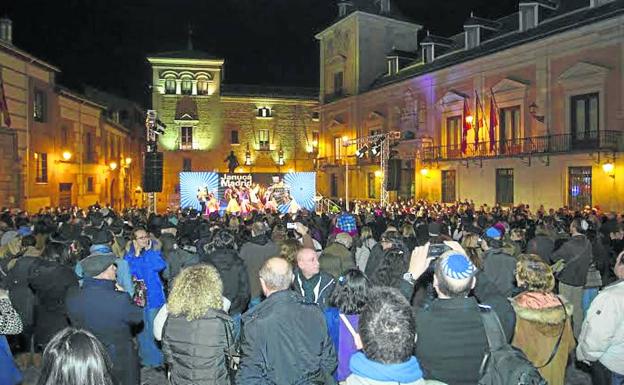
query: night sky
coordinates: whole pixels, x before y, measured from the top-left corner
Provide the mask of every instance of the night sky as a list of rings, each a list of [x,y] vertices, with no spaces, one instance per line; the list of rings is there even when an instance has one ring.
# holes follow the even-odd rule
[[[62,71],[59,80],[61,84],[80,91],[83,85],[89,85],[127,97],[147,105],[149,100],[150,70],[145,58],[148,53],[182,49],[186,48],[188,25],[192,24],[194,48],[225,58],[225,82],[232,84],[256,84],[318,86],[318,44],[313,35],[329,26],[337,15],[336,0],[62,0],[3,0],[0,4],[0,15],[5,15],[13,20],[13,41],[16,46],[59,67]],[[394,4],[407,16],[420,23],[433,33],[445,36],[461,32],[463,23],[473,10],[477,16],[495,18],[517,11],[518,0],[394,0]]]

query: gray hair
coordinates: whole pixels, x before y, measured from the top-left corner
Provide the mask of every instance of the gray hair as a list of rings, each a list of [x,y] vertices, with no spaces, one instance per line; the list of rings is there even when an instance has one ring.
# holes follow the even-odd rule
[[[286,259],[279,257],[274,257],[265,262],[259,272],[259,276],[266,286],[266,288],[272,291],[287,290],[293,282],[294,276],[291,265]]]

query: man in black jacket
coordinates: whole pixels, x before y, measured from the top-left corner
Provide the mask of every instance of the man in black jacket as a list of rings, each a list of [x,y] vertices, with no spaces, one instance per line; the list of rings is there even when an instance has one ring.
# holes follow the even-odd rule
[[[576,218],[570,225],[571,238],[567,241],[557,250],[552,254],[552,262],[556,262],[563,259],[565,266],[557,277],[559,282],[559,293],[569,301],[573,306],[573,315],[572,315],[574,335],[578,339],[581,331],[584,315],[582,304],[584,286],[586,283],[588,270],[593,258],[592,246],[590,242],[583,233],[588,227],[587,221]]]
[[[331,274],[320,270],[320,265],[319,258],[315,250],[308,248],[302,248],[296,255],[297,268],[295,270],[295,277],[293,283],[293,287],[295,291],[301,294],[306,302],[318,304],[323,310],[327,305],[327,300],[335,287],[335,279]]]
[[[454,249],[446,252],[436,259],[433,284],[438,296],[435,300],[416,310],[416,333],[418,337],[416,344],[416,355],[424,372],[424,377],[456,385],[472,385],[478,383],[480,366],[487,349],[487,341],[478,303],[476,298],[468,295],[475,285],[475,276],[477,270],[456,242],[444,242]],[[407,279],[416,280],[426,271],[432,259],[428,257],[428,245],[414,249]]]
[[[73,326],[86,329],[93,333],[103,344],[106,348],[113,364],[113,373],[117,381],[122,385],[139,385],[139,366],[137,350],[133,343],[131,330],[131,326],[138,324],[143,321],[143,310],[132,303],[128,295],[124,292],[116,291],[115,278],[116,280],[115,254],[110,254],[99,254],[90,256],[81,261],[84,277],[82,288],[69,293],[66,303],[69,316]]]
[[[268,237],[267,233],[268,229],[266,225],[263,221],[258,220],[252,224],[251,232],[252,234],[252,239],[241,246],[239,254],[240,258],[245,262],[249,279],[249,283],[251,299],[249,306],[252,307],[260,303],[262,293],[258,276],[259,271],[264,262],[271,257],[279,255],[279,247]]]
[[[335,351],[328,333],[323,313],[317,305],[306,303],[301,295],[289,289],[293,279],[292,266],[283,258],[271,258],[265,262],[259,273],[262,289],[267,299],[243,315],[241,363],[236,379],[238,384],[325,384],[337,366]]]

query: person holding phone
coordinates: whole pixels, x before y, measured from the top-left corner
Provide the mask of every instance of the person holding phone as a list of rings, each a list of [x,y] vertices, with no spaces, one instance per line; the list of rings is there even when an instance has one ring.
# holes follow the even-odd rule
[[[153,335],[153,329],[154,319],[158,311],[165,302],[164,286],[158,273],[168,267],[165,261],[162,257],[161,252],[153,248],[152,241],[147,231],[141,228],[138,228],[133,231],[133,238],[131,247],[124,257],[130,267],[130,272],[135,282],[143,282],[146,289],[144,313],[144,328],[138,336],[139,348],[139,354],[142,366],[149,367],[160,367],[163,363],[163,356],[161,350],[157,347]]]

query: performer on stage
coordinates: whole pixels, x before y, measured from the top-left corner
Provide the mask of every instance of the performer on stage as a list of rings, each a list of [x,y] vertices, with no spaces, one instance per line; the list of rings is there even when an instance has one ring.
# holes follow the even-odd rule
[[[197,194],[197,198],[199,202],[201,209],[202,216],[206,214],[206,207],[208,191],[207,190],[207,186],[201,186],[203,187],[198,188]]]
[[[214,212],[218,212],[219,210],[219,202],[214,193],[210,192],[208,195],[208,214],[212,214]]]
[[[239,204],[238,201],[238,194],[236,189],[235,188],[231,188],[227,190],[226,191],[226,199],[228,199],[228,204],[226,208],[226,212],[230,214],[236,214],[240,213],[241,209]]]

